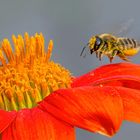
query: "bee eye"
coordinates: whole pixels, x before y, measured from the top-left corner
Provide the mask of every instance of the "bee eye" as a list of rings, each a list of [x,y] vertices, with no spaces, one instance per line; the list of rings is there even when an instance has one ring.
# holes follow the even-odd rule
[[[96,44],[98,47],[101,43],[101,39],[98,37],[96,37]]]

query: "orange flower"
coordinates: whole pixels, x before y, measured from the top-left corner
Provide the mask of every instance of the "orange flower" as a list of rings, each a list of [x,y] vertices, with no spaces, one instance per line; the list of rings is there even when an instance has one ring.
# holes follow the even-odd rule
[[[73,78],[68,70],[50,60],[52,50],[53,46],[53,42],[51,40],[48,46],[48,50],[45,51],[43,34],[36,34],[30,38],[26,32],[24,38],[20,34],[18,37],[12,36],[14,47],[14,51],[12,51],[12,47],[7,39],[5,39],[1,42],[0,55],[1,66],[0,70],[0,126],[1,140],[75,140],[75,135],[74,126],[76,126],[93,132],[97,132],[104,135],[111,136],[117,132],[123,120],[128,120],[140,123],[140,65],[131,64],[129,63],[111,64],[100,67],[82,76]]]

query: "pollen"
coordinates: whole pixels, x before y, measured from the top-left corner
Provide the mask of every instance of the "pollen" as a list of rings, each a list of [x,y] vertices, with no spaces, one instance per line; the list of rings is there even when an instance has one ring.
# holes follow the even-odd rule
[[[33,36],[29,36],[28,33],[25,33],[23,38],[21,35],[16,36],[12,34],[13,48],[12,46],[8,40],[9,39],[3,39],[3,41],[1,41],[0,52],[0,64],[1,62],[0,69],[0,109],[3,109],[8,111],[15,110],[19,110],[25,108],[31,108],[37,106],[37,103],[41,101],[46,97],[55,91],[61,88],[69,88],[71,84],[71,76],[70,72],[59,64],[55,63],[54,62],[50,60],[52,52],[53,46],[53,42],[51,39],[48,45],[48,49],[45,48],[45,42],[42,33],[38,34],[37,33]]]

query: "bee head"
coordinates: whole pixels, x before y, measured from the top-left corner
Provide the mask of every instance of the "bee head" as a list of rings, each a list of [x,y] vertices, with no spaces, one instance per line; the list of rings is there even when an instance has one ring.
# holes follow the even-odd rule
[[[86,45],[87,46],[84,46],[80,55],[81,57],[83,53],[86,48],[89,47],[90,51],[90,55],[91,54],[99,49],[100,46],[102,42],[102,39],[98,36],[95,36],[91,37],[89,41]]]
[[[94,36],[89,40],[89,45],[91,55],[93,52],[98,50],[102,42],[101,38],[98,36]]]

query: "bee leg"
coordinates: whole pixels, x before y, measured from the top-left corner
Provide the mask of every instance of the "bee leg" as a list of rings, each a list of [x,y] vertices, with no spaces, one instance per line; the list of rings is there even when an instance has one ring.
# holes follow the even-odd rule
[[[130,62],[130,61],[124,54],[122,55],[118,55],[122,60]]]
[[[109,58],[111,64],[114,57],[109,57]]]
[[[102,57],[103,57],[103,53],[101,52],[99,52],[99,58],[100,62]]]
[[[114,51],[113,49],[112,55],[108,58],[110,59],[110,63],[112,63],[112,61],[117,54],[118,54],[118,50],[116,48]]]
[[[98,52],[96,50],[96,58],[98,58]]]
[[[126,57],[124,53],[119,50],[117,54],[121,59],[129,62],[131,61]]]

